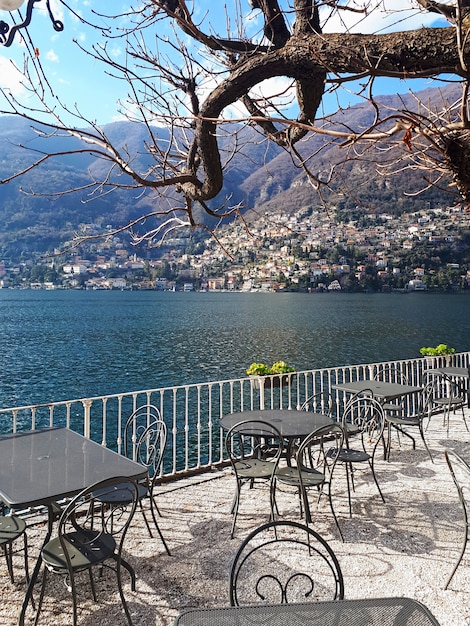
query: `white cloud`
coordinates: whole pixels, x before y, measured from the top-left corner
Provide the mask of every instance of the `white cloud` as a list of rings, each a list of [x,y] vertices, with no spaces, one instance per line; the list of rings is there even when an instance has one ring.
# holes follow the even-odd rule
[[[374,33],[392,31],[417,29],[423,26],[431,26],[440,18],[436,14],[420,11],[418,5],[412,0],[373,0],[369,5],[367,15],[354,13],[347,11],[336,11],[333,18],[329,19],[325,27],[325,32],[344,32],[346,26],[352,33]],[[366,4],[365,0],[355,0],[347,5],[360,8]],[[328,9],[324,10],[323,17],[327,13]]]
[[[1,88],[9,92],[17,98],[18,98],[26,92],[22,82],[23,77],[21,73],[11,60],[4,57],[0,57],[0,88]]]
[[[46,51],[45,58],[48,60],[52,62],[58,62],[59,60],[59,58],[57,54],[52,49],[47,52]]]

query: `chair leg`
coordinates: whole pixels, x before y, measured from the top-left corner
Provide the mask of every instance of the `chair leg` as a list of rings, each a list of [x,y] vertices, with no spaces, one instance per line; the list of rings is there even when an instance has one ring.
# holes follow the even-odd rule
[[[37,626],[39,618],[40,612],[42,606],[47,579],[48,571],[46,567],[44,567],[43,570],[43,575],[40,592],[37,605],[36,613],[35,617],[34,626]]]
[[[13,556],[12,555],[12,543],[10,542],[2,546],[6,562],[7,568],[11,582],[14,583],[13,563],[12,560]]]
[[[94,602],[97,602],[97,598],[96,593],[94,581],[91,569],[91,567],[88,571],[89,575],[91,591],[92,591],[92,595]],[[101,572],[102,574],[102,569]]]
[[[347,486],[348,495],[349,511],[350,518],[352,518],[352,510],[351,491],[351,486],[350,481],[352,478],[352,476],[350,480],[350,473],[352,470],[349,463],[345,463],[346,474]]]
[[[430,450],[428,446],[424,436],[424,432],[422,424],[422,422],[420,422],[419,426],[419,430],[421,438],[430,458],[432,463],[434,463],[432,455]]]
[[[118,586],[119,593],[121,598],[122,605],[127,619],[130,626],[132,626],[132,620],[123,589],[122,584],[121,567],[121,563],[127,569],[125,562],[121,558],[117,557],[117,566],[116,571]],[[135,579],[133,585],[132,590],[135,591]]]
[[[342,542],[344,543],[344,537],[337,517],[334,508],[333,503],[331,486],[331,482],[329,482],[328,485],[328,497],[331,511],[337,528]]]
[[[444,590],[448,590],[447,589],[465,553],[468,540],[468,535],[469,531],[468,522],[466,522],[466,525],[464,539],[461,551],[457,561],[444,587]]]
[[[382,492],[377,478],[375,472],[374,463],[374,459],[372,459],[369,463],[373,478],[376,485],[379,493],[383,502],[384,503],[385,503],[385,499]]]
[[[153,504],[154,504],[153,499],[153,498],[150,494],[150,507],[151,513],[155,527],[158,533],[163,544],[168,555],[168,556],[172,556],[167,545],[157,521]]]
[[[24,561],[25,571],[26,581],[29,585],[30,578],[29,571],[28,548],[28,544],[26,531],[23,536],[24,544]],[[33,603],[33,607],[34,609],[34,605]]]
[[[230,538],[233,538],[234,534],[239,505],[241,485],[239,481],[237,480],[236,492],[235,492],[231,510],[233,517],[231,532]]]
[[[387,422],[387,440],[386,447],[384,451],[384,460],[390,462],[391,442],[392,429],[392,425],[391,422]]]
[[[119,566],[121,566],[125,568],[128,572],[130,576],[131,580],[131,590],[135,592],[136,586],[136,579],[135,572],[132,566],[126,561],[121,557],[119,560],[116,556],[115,558],[116,562],[119,562]]]

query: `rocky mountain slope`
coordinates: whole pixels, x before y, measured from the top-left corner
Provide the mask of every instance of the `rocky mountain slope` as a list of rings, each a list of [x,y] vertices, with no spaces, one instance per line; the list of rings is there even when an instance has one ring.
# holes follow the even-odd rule
[[[287,152],[263,139],[252,127],[233,127],[227,129],[221,143],[223,156],[228,162],[223,192],[212,203],[213,207],[222,205],[229,194],[231,203],[255,210],[248,219],[255,219],[259,213],[295,210],[302,207],[323,211],[325,204],[333,204],[341,210],[402,212],[436,204],[452,204],[453,199],[443,191],[433,189],[415,198],[405,194],[424,186],[422,176],[415,173],[404,172],[391,179],[378,176],[375,159],[344,160],[347,153],[340,145],[319,135],[311,135],[298,146],[299,152],[315,176],[324,180],[328,177],[332,163],[339,164],[330,188],[322,188],[323,201],[308,181],[307,177]],[[38,167],[0,187],[0,258],[17,258],[49,251],[66,240],[84,223],[118,227],[155,208],[159,200],[151,193],[141,194],[135,190],[116,189],[111,193],[91,193],[89,186],[91,180],[103,177],[108,173],[108,164],[85,145],[81,154],[58,156],[47,160]],[[47,153],[63,152],[78,145],[77,140],[51,135],[46,138],[40,137],[28,121],[10,116],[0,116],[0,180],[27,166]],[[103,130],[112,142],[124,148],[143,170],[152,165],[152,158],[145,149],[146,131],[145,126],[130,122],[117,122],[105,126]],[[367,128],[373,118],[373,109],[366,103],[343,111],[335,117],[336,123],[343,127]],[[455,88],[447,86],[444,97],[439,89],[430,89],[419,94],[422,100],[439,102],[455,98]],[[381,98],[385,106],[400,107],[403,101],[414,102],[410,95]],[[167,137],[166,132],[159,128],[154,130],[163,142]],[[233,158],[234,130],[239,150]],[[77,188],[76,193],[61,195],[63,189]]]

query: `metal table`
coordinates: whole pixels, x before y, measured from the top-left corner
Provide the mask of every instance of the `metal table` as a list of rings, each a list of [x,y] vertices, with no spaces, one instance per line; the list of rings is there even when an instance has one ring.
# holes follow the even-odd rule
[[[470,368],[462,367],[446,366],[435,368],[426,371],[429,373],[435,373],[440,374],[451,377],[457,377],[468,378],[470,374]]]
[[[353,394],[368,390],[372,391],[373,395],[381,401],[386,402],[401,397],[422,391],[422,387],[409,385],[401,383],[396,383],[383,381],[367,380],[361,380],[344,383],[339,383],[331,386],[333,389]]]
[[[342,600],[326,602],[316,602],[301,604],[261,605],[246,607],[228,607],[208,609],[194,609],[183,612],[174,622],[174,626],[315,626],[439,626],[439,623],[425,606],[414,600],[407,598],[376,598],[378,599]]]
[[[306,437],[314,430],[322,426],[329,425],[333,423],[330,417],[324,414],[306,411],[302,411],[289,409],[263,409],[259,410],[244,411],[225,415],[220,421],[220,425],[224,430],[228,430],[238,423],[247,420],[261,420],[266,422],[277,428],[281,434],[286,440]]]
[[[50,538],[53,523],[56,517],[55,501],[77,494],[83,489],[99,481],[118,476],[135,479],[144,478],[148,469],[66,428],[47,428],[37,430],[4,435],[0,436],[0,499],[13,509],[22,509],[30,506],[45,505],[48,510],[48,528],[44,541],[44,545]],[[41,564],[41,558],[39,557],[29,583],[18,624],[23,624],[25,613]]]

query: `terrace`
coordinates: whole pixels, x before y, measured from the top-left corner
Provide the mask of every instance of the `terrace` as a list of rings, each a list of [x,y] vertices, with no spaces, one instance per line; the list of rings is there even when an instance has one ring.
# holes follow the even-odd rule
[[[243,491],[235,538],[230,540],[230,505],[235,482],[224,462],[217,419],[226,412],[259,406],[296,406],[315,386],[371,376],[379,364],[296,373],[286,388],[255,390],[248,380],[225,381],[168,390],[154,390],[119,396],[4,410],[3,424],[10,415],[12,431],[47,425],[69,425],[86,434],[98,430],[100,442],[113,441],[111,433],[125,418],[129,405],[158,399],[172,425],[169,452],[157,501],[162,514],[160,525],[173,555],[167,556],[160,541],[149,537],[140,516],[136,517],[127,545],[128,558],[137,572],[137,592],[125,589],[134,624],[170,626],[177,614],[188,607],[228,605],[228,578],[232,557],[246,534],[269,518],[266,486]],[[470,622],[468,555],[463,561],[447,591],[442,590],[460,551],[463,533],[462,515],[457,495],[442,453],[448,447],[470,459],[470,436],[459,413],[452,415],[449,436],[440,416],[434,415],[426,435],[435,461],[433,465],[419,441],[414,451],[406,438],[394,443],[391,461],[386,463],[379,453],[376,470],[387,503],[383,504],[368,473],[359,473],[353,501],[353,518],[349,518],[346,485],[342,468],[337,468],[334,483],[335,507],[345,539],[342,544],[325,498],[316,509],[311,498],[315,529],[331,544],[343,569],[346,598],[385,596],[409,596],[426,604],[443,626],[460,626]],[[97,580],[98,603],[93,603],[86,578],[80,595],[79,624],[126,624],[111,572]],[[5,570],[0,578],[1,595],[0,622],[8,626],[16,624],[25,589],[20,557],[15,563],[16,583],[11,585]],[[40,624],[70,624],[70,597],[59,577],[55,577],[44,603]],[[28,518],[31,563],[35,561],[46,526],[42,510],[25,511]],[[298,500],[291,490],[280,489],[277,497],[281,518],[299,519]],[[398,363],[413,381],[423,374],[424,359]],[[467,365],[469,353],[454,355],[453,365]],[[83,421],[78,421],[78,407],[83,407]],[[114,444],[119,450],[120,443],[115,437]]]

